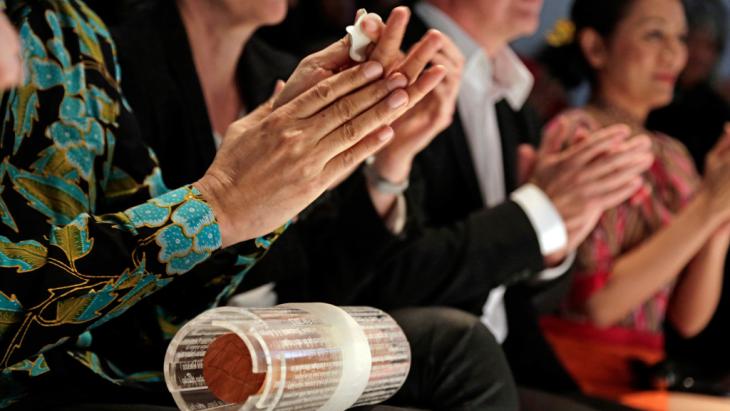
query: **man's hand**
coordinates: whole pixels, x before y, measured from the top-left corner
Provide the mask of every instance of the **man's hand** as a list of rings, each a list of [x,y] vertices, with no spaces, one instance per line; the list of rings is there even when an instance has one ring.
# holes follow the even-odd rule
[[[547,256],[547,261],[558,261],[565,255],[576,250],[594,228],[603,212],[624,202],[640,188],[643,183],[641,174],[649,168],[654,160],[651,150],[651,140],[646,136],[630,137],[631,129],[624,125],[615,125],[591,133],[585,128],[577,127],[571,118],[561,118],[546,130],[543,142],[538,154],[531,181],[545,192],[551,200],[563,219],[568,233],[568,245],[561,255]],[[575,142],[571,147],[561,150],[570,141]]]
[[[441,36],[441,49],[431,58],[431,64],[440,65],[446,68],[447,74],[443,81],[423,100],[392,124],[396,136],[391,143],[378,153],[375,160],[374,167],[379,175],[389,181],[396,183],[406,180],[409,175],[414,157],[428,146],[434,138],[451,125],[456,108],[456,102],[460,88],[464,62],[464,57],[454,43],[447,36]]]
[[[20,41],[15,29],[7,18],[4,13],[0,12],[0,92],[8,88],[20,85],[23,80],[23,71]]]

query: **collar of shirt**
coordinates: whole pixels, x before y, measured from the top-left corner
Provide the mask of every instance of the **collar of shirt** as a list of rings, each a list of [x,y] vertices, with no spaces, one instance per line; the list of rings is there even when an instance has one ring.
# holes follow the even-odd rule
[[[527,100],[534,84],[534,78],[527,68],[510,48],[506,47],[491,60],[476,41],[472,38],[453,20],[443,12],[426,1],[420,1],[414,8],[415,13],[431,27],[439,30],[452,39],[456,45],[465,56],[466,62],[462,78],[462,92],[466,90],[489,96],[491,101],[496,102],[504,98],[514,111],[520,110]]]

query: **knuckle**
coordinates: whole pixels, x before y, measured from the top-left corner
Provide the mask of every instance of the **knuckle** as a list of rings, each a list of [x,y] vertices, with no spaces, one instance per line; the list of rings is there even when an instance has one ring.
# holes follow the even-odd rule
[[[297,69],[300,69],[304,67],[311,66],[312,66],[315,60],[315,56],[313,55],[308,55],[300,61],[300,63],[297,67]]]
[[[345,151],[342,155],[342,167],[346,169],[354,166],[355,164],[355,157],[354,153],[352,149]]]
[[[273,116],[269,116],[261,121],[260,126],[261,130],[265,133],[270,133],[277,128],[277,124],[279,120],[278,116],[272,115]]]
[[[301,165],[300,170],[301,175],[307,180],[312,180],[316,178],[319,174],[319,169],[314,162],[308,161]]]
[[[342,125],[342,134],[345,141],[352,143],[358,139],[358,134],[356,128],[352,122],[350,121],[349,121]]]
[[[327,82],[323,82],[314,87],[314,94],[317,99],[323,101],[327,101],[333,93],[332,86]]]
[[[339,101],[336,105],[336,112],[339,118],[347,120],[351,119],[355,114],[356,111],[354,102],[350,99],[346,98]]]

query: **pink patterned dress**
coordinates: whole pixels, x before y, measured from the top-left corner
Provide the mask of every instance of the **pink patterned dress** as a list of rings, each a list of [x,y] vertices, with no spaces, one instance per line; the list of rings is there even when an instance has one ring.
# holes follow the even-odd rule
[[[620,256],[636,247],[651,237],[657,231],[671,222],[672,218],[689,202],[699,185],[700,179],[689,154],[681,143],[665,135],[656,134],[651,136],[655,162],[644,175],[645,186],[631,198],[622,204],[605,212],[594,230],[578,250],[572,287],[560,314],[560,320],[570,322],[586,334],[607,341],[641,344],[655,347],[662,343],[662,327],[669,299],[675,284],[669,284],[633,311],[616,326],[608,329],[593,328],[584,313],[585,307],[591,296],[605,286],[611,274],[614,265]]]

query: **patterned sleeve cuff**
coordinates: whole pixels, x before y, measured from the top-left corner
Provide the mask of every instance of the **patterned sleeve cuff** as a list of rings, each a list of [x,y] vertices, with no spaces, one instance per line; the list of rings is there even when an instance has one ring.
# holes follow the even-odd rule
[[[152,237],[159,247],[158,259],[159,263],[165,266],[168,274],[182,274],[187,272],[210,257],[212,253],[221,248],[222,241],[218,224],[211,208],[202,198],[201,194],[195,187],[187,186],[169,192],[153,199],[144,204],[129,209],[125,213],[136,229],[155,229]]]

